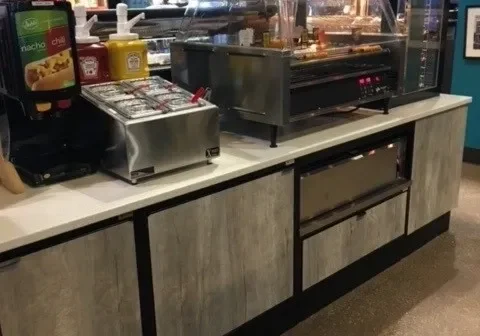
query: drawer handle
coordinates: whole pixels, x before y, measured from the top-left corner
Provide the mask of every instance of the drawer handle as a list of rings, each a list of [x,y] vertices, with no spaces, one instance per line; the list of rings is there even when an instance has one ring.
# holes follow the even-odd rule
[[[16,264],[20,261],[20,258],[15,258],[10,260],[9,260],[0,263],[0,271],[7,269],[7,268]],[[0,335],[1,336],[1,333]]]
[[[365,211],[361,211],[355,216],[357,216],[357,220],[359,220],[363,218],[365,215],[366,217],[367,212]]]

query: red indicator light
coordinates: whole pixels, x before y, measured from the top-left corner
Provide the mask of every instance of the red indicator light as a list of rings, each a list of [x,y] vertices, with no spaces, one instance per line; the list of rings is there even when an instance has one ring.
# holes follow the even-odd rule
[[[367,83],[371,83],[371,78],[369,77],[367,77],[366,80]]]
[[[375,78],[377,82],[380,82],[380,77],[376,76],[378,77]]]
[[[363,79],[359,79],[359,84],[361,85],[365,84],[365,80]]]

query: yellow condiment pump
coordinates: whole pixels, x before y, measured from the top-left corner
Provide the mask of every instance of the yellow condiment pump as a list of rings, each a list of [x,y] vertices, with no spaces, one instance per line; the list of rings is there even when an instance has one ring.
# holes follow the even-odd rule
[[[139,40],[139,35],[135,33],[130,33],[131,28],[140,20],[145,18],[145,14],[141,13],[128,21],[128,5],[121,3],[116,6],[117,22],[117,33],[109,34],[109,40],[105,43],[108,49],[110,73],[112,80],[119,80],[146,77],[149,76],[149,72],[147,56],[147,45],[145,41]]]

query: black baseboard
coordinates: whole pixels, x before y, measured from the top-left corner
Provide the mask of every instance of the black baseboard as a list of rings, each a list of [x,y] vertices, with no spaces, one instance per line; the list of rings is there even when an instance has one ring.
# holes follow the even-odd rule
[[[404,249],[404,257],[413,252],[417,250],[429,242],[436,237],[445,232],[449,230],[450,222],[450,212],[447,213],[439,217],[430,223],[416,231],[409,236],[406,237],[405,242],[403,247]]]
[[[329,304],[333,302],[399,261],[449,229],[450,211],[410,235],[402,236],[373,252],[300,294],[280,304],[268,311],[231,332],[227,336],[252,335],[279,335],[285,332]]]
[[[479,164],[480,164],[480,149],[465,147],[463,153],[463,161],[468,163]]]

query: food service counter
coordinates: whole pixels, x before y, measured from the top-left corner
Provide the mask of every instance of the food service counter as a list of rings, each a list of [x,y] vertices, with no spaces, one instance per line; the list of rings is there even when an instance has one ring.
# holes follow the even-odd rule
[[[165,175],[134,186],[100,173],[95,175],[13,195],[0,189],[0,326],[2,336],[22,336],[65,335],[82,330],[82,335],[185,335],[278,334],[401,258],[436,235],[448,229],[449,212],[457,205],[467,108],[472,98],[450,95],[441,96],[392,109],[389,115],[360,111],[341,119],[330,118],[331,127],[281,143],[272,150],[265,141],[229,134],[221,135],[221,157],[211,163]],[[337,202],[347,190],[351,196],[342,203]],[[374,187],[364,180],[383,184]],[[313,201],[317,197],[334,203]]]

